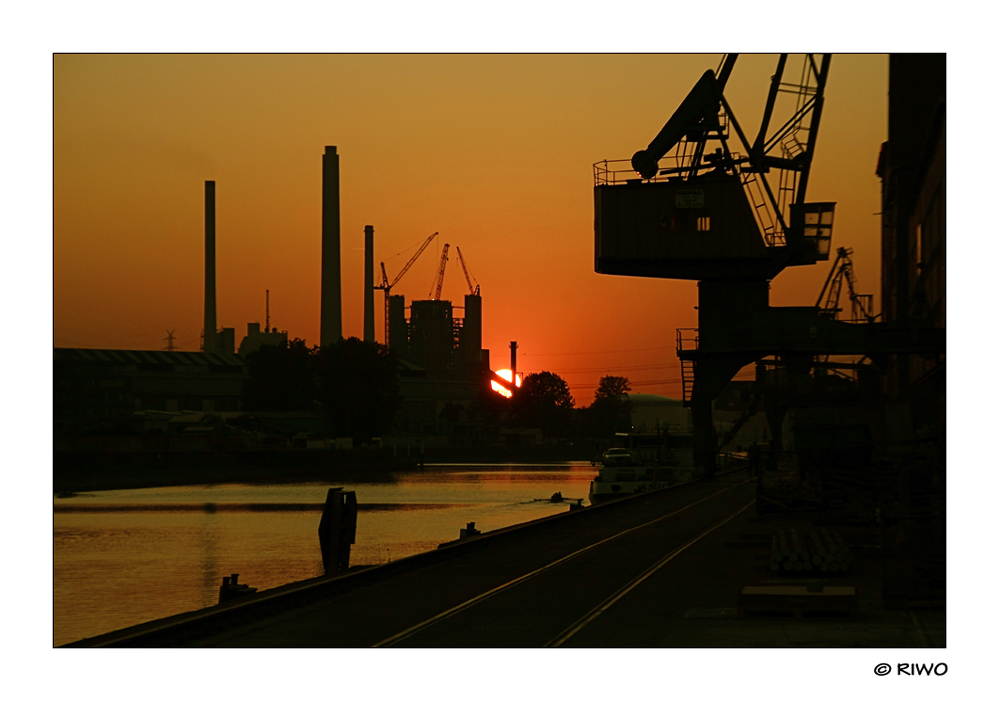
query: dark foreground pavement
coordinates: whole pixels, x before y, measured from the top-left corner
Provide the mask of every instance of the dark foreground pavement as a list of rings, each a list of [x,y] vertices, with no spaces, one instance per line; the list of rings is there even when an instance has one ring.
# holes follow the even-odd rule
[[[263,592],[239,602],[147,624],[79,642],[83,646],[294,647],[546,647],[891,647],[944,646],[944,613],[940,610],[887,612],[882,605],[879,556],[868,547],[872,535],[861,532],[849,534],[859,555],[852,572],[822,579],[793,577],[768,571],[770,535],[790,524],[757,517],[754,505],[755,486],[741,475],[657,491],[607,505],[576,511],[449,545],[436,551],[337,578],[322,578]],[[771,582],[855,586],[858,601],[849,615],[813,618],[807,613],[738,614],[737,600],[741,587]]]

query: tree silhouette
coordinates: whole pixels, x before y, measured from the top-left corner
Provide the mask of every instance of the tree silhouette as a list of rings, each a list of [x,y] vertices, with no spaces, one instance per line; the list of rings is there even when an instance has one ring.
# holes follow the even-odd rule
[[[599,382],[599,386],[595,392],[595,402],[613,400],[621,401],[626,394],[631,390],[630,383],[627,377],[609,375],[601,378]]]
[[[610,436],[616,432],[629,431],[631,427],[631,404],[628,399],[628,393],[631,388],[627,377],[609,375],[601,378],[592,404],[588,409],[590,430],[602,436]]]
[[[546,371],[526,375],[520,389],[515,395],[512,409],[517,422],[523,426],[534,426],[540,428],[548,435],[566,436],[570,429],[574,402],[566,381],[556,374]]]
[[[316,353],[317,397],[329,416],[331,428],[335,436],[352,437],[356,443],[364,443],[390,429],[402,401],[399,391],[397,354],[386,346],[373,342],[364,342],[354,336],[320,348]]]
[[[312,365],[311,352],[300,338],[283,345],[264,345],[250,354],[245,358],[249,377],[243,388],[242,404],[244,409],[250,411],[297,411],[313,409],[315,393]]]

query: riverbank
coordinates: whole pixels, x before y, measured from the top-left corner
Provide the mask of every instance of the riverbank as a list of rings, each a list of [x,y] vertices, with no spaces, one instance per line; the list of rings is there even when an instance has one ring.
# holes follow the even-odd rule
[[[383,451],[260,451],[153,454],[110,454],[55,452],[53,459],[53,492],[57,494],[87,491],[233,483],[263,484],[268,483],[345,481],[350,478],[363,476],[366,480],[391,479],[391,472],[417,469],[417,463],[405,460],[394,460]]]
[[[540,464],[590,460],[590,449],[584,446],[534,446],[428,447],[422,457],[415,451],[408,456],[390,449],[237,451],[148,454],[124,454],[56,451],[53,458],[53,493],[60,494],[90,491],[231,483],[264,484],[300,482],[392,482],[392,474],[421,470],[421,464]]]

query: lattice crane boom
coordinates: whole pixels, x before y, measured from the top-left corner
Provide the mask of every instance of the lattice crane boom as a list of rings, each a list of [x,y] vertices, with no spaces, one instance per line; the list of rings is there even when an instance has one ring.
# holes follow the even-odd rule
[[[462,267],[470,291],[470,295],[479,296],[480,292],[480,288],[477,282],[474,288],[473,283],[474,277],[470,276],[470,274],[464,260],[460,248],[456,246],[456,250],[458,255],[458,259]]]
[[[724,90],[737,58],[736,53],[724,56],[717,72],[706,71],[646,149],[636,152],[631,159],[632,168],[644,179],[654,179],[660,176],[693,180],[712,170],[738,174],[757,217],[759,226],[768,246],[783,246],[799,239],[804,228],[798,221],[799,210],[805,206],[806,189],[823,107],[824,93],[831,55],[804,55],[802,71],[797,79],[786,75],[789,54],[780,54],[775,74],[772,78],[760,129],[755,139],[743,131],[724,94]],[[731,151],[728,144],[730,126],[744,152]],[[710,154],[707,141],[717,141],[720,147]],[[671,164],[661,168],[661,158]],[[821,251],[820,260],[826,260],[827,255]]]
[[[431,291],[431,300],[439,300],[443,284],[444,275],[448,257],[449,244],[445,243],[443,248],[438,270],[436,275],[434,284]]]
[[[390,283],[386,272],[384,262],[380,263],[382,278],[381,284],[374,286],[374,289],[384,291],[385,303],[385,344],[389,345],[389,311],[391,290],[400,280],[403,276],[436,236],[438,236],[438,232],[435,232],[426,239],[417,251]]]
[[[425,241],[414,255],[397,275],[389,286],[390,288],[396,285],[399,281],[430,243],[439,233],[435,232]]]
[[[853,252],[851,248],[840,247],[837,251],[837,256],[821,292],[816,305],[822,316],[835,319],[840,311],[839,300],[844,281],[847,283],[849,297],[852,303],[852,321],[859,321],[872,322],[876,320],[872,310],[872,295],[858,294],[855,287],[856,279],[853,269],[853,264],[850,256]]]

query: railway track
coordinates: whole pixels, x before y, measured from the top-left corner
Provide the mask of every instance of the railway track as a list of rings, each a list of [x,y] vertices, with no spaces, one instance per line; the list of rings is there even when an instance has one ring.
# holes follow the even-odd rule
[[[552,575],[555,570],[578,558],[604,547],[613,547],[613,542],[671,519],[745,483],[740,483],[722,489],[710,495],[697,500],[669,513],[624,530],[582,548],[466,601],[452,608],[373,645],[375,647],[395,646],[462,613],[470,610],[501,594],[526,585],[534,579],[544,575]],[[753,504],[752,500],[715,524],[675,548],[637,575],[629,580],[617,590],[544,645],[548,647],[559,647],[636,588],[690,547],[743,512]]]

